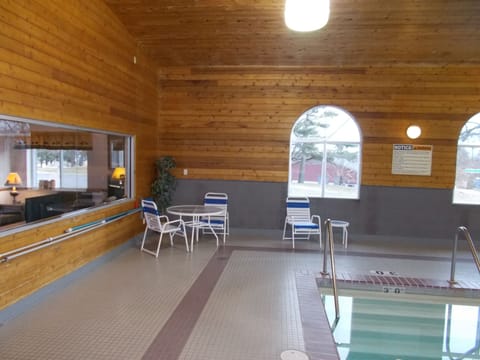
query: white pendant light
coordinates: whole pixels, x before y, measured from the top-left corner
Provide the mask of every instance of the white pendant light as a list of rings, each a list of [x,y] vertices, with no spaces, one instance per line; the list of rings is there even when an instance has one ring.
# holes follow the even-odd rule
[[[328,21],[330,12],[330,0],[286,0],[285,5],[285,22],[288,28],[295,31],[304,32],[314,31],[319,29],[326,25]]]

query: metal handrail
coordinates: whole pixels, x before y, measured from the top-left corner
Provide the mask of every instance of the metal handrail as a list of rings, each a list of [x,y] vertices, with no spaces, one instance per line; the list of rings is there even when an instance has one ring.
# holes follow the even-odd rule
[[[336,281],[335,261],[334,256],[334,249],[333,232],[330,218],[325,221],[324,231],[325,237],[324,251],[323,262],[323,271],[320,273],[323,275],[329,275],[329,272],[327,270],[327,252],[329,249],[330,255],[331,270],[332,274],[331,277],[335,308],[335,320],[333,324],[332,323],[332,328],[335,328],[339,320],[340,316],[339,303],[337,286]]]
[[[451,272],[449,283],[454,284],[456,283],[455,279],[455,275],[456,257],[459,233],[463,233],[467,242],[469,246],[469,249],[473,257],[473,259],[479,272],[480,272],[480,262],[477,251],[474,245],[473,241],[467,228],[463,226],[459,226],[457,229],[454,240],[454,243],[452,251]]]
[[[85,224],[79,225],[75,227],[66,229],[65,233],[39,241],[39,242],[34,243],[0,254],[0,263],[7,262],[19,257],[64,241],[68,239],[90,231],[96,228],[104,225],[110,222],[118,220],[129,215],[141,211],[137,208],[135,209],[129,210],[98,220]]]

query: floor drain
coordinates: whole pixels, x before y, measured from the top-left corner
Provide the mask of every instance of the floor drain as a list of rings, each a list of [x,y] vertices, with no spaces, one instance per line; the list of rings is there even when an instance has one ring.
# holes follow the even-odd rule
[[[280,356],[281,360],[309,360],[309,357],[303,352],[296,350],[285,350],[287,351],[283,351]]]

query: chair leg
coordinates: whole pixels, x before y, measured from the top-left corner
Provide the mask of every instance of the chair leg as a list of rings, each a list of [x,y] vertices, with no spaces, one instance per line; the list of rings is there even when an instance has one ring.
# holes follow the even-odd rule
[[[142,241],[140,250],[143,251],[146,238],[148,230],[148,227],[146,227],[144,233]]]
[[[211,230],[213,233],[216,239],[216,245],[218,248],[219,244],[219,240],[218,236],[215,231],[216,230],[212,229]]]
[[[160,249],[163,236],[163,232],[161,232],[159,236],[159,239],[156,252],[155,257],[158,258]]]
[[[185,240],[186,250],[188,252],[190,251],[188,243],[187,235],[186,230],[185,224],[183,224],[182,229],[182,234]]]
[[[295,233],[294,226],[293,224],[291,225],[292,229],[292,248],[295,249],[295,240],[294,235]]]
[[[282,240],[285,240],[286,238],[287,222],[285,219],[284,225],[283,236]]]

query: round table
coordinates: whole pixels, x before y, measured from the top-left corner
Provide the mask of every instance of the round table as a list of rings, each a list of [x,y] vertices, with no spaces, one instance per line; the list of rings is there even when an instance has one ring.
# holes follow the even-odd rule
[[[214,230],[209,222],[201,221],[200,218],[218,215],[222,215],[225,209],[218,207],[213,206],[197,205],[177,205],[175,206],[171,206],[166,209],[168,213],[173,215],[177,215],[181,218],[185,216],[186,217],[192,217],[192,220],[185,222],[185,225],[192,227],[191,246],[191,251],[193,251],[193,244],[195,236],[198,242],[198,233],[200,227],[207,227],[211,230],[214,235],[216,239],[217,247],[219,243],[218,236]]]
[[[348,245],[348,230],[349,222],[340,220],[331,220],[331,224],[332,228],[336,227],[338,228],[342,228],[342,243],[346,249]]]

